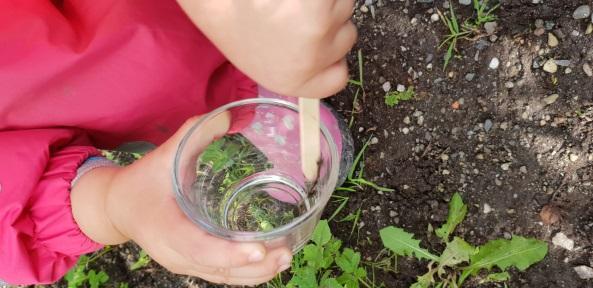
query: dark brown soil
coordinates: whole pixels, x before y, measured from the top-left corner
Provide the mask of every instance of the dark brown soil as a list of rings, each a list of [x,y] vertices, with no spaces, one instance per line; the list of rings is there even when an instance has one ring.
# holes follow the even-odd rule
[[[509,287],[593,287],[593,282],[581,280],[573,270],[573,266],[593,264],[593,79],[583,72],[583,63],[593,64],[593,35],[583,35],[590,20],[573,20],[572,13],[577,6],[590,3],[585,0],[544,1],[540,4],[532,4],[532,0],[501,1],[495,42],[485,34],[483,38],[459,42],[459,57],[452,60],[447,70],[443,71],[443,50],[436,49],[448,29],[440,22],[431,22],[431,15],[438,9],[443,10],[443,1],[425,4],[410,0],[385,0],[374,5],[375,17],[369,12],[362,12],[358,3],[354,19],[360,29],[360,40],[354,51],[361,49],[364,57],[365,100],[360,99],[352,131],[358,149],[369,137],[377,137],[378,143],[370,146],[365,156],[365,174],[368,179],[396,190],[390,193],[379,193],[370,189],[351,195],[351,200],[341,216],[362,207],[362,225],[359,236],[350,237],[350,223],[331,223],[334,234],[348,245],[362,252],[364,258],[374,257],[382,250],[378,230],[393,224],[415,233],[425,247],[438,251],[444,248],[427,231],[428,224],[438,228],[446,218],[448,200],[454,192],[460,192],[469,207],[468,216],[455,233],[475,245],[514,234],[538,238],[549,243],[549,253],[545,260],[524,272],[513,271]],[[94,265],[110,274],[113,283],[126,282],[132,287],[216,287],[192,278],[172,275],[153,262],[148,268],[129,273],[127,267],[138,252],[134,245],[125,245],[104,256]],[[377,272],[377,279],[388,287],[407,287],[426,270],[426,264],[400,257],[396,273]],[[394,91],[398,84],[415,87],[417,97],[391,108],[385,105],[382,83],[389,80]],[[352,109],[355,87],[350,88],[328,101],[349,120]],[[544,225],[539,217],[541,208],[549,202],[561,208],[562,219],[554,225]],[[533,66],[548,59],[570,60],[571,73],[565,74],[566,66],[553,75]],[[561,231],[574,241],[576,248],[572,252],[553,245],[550,238]],[[544,19],[551,30],[540,36],[534,35],[536,19]],[[451,1],[462,19],[472,15],[471,7]],[[561,43],[555,49],[547,46],[547,33],[554,31]],[[352,53],[350,60],[353,78],[358,78],[356,53]],[[550,105],[541,105],[543,98],[557,93],[560,97]],[[500,66],[494,70],[488,67],[492,57],[500,58]],[[504,287],[481,285],[469,282],[466,287]],[[487,132],[484,126],[487,119],[494,124]],[[325,215],[332,213],[336,206],[330,204]],[[468,72],[476,75],[470,82],[466,78]],[[451,104],[463,102],[456,111]],[[485,214],[485,205],[493,209]],[[510,162],[508,171],[501,167]],[[575,29],[580,36],[570,35]]]

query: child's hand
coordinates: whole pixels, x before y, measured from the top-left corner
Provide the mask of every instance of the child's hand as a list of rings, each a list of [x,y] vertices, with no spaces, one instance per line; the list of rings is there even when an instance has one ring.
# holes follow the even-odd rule
[[[346,85],[349,76],[346,62],[344,58],[355,42],[357,37],[356,27],[350,20],[355,0],[199,0],[178,0],[183,9],[201,30],[223,53],[231,62],[246,74],[263,86],[275,92],[291,96],[317,98],[326,97],[336,93]]]
[[[192,275],[213,282],[240,285],[255,285],[271,280],[276,274],[289,267],[292,254],[286,247],[271,249],[257,243],[237,243],[216,238],[201,230],[186,217],[177,205],[172,188],[171,172],[175,150],[182,137],[196,120],[189,121],[167,142],[130,166],[123,168],[98,168],[81,177],[72,191],[72,203],[75,219],[85,234],[102,244],[114,244],[130,239],[134,240],[155,260],[173,273]],[[212,135],[203,135],[204,147],[216,136],[224,133],[228,127],[228,118],[222,117],[220,122],[205,131],[211,131]]]

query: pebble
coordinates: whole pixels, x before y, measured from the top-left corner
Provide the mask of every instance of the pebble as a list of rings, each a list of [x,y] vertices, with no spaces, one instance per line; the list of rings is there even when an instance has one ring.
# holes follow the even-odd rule
[[[572,73],[572,69],[569,67],[568,66],[565,70],[565,74],[569,74]]]
[[[589,279],[593,279],[593,268],[583,265],[579,266],[574,267],[574,271],[578,274],[579,278],[585,280]]]
[[[446,154],[442,154],[441,156],[441,160],[444,162],[447,162],[445,161],[449,160],[449,156]]]
[[[593,33],[593,24],[589,24],[585,32],[586,35],[588,35],[592,33]],[[593,21],[593,16],[592,18],[592,23]]]
[[[450,175],[450,171],[446,169],[442,171],[442,174],[445,175]]]
[[[465,79],[468,81],[472,81],[474,79],[475,75],[475,73],[469,73],[465,75]]]
[[[484,203],[483,212],[484,214],[488,214],[492,212],[493,210],[490,205],[486,203],[485,205]]]
[[[392,217],[392,218],[397,216],[398,214],[398,213],[392,210],[389,212],[389,216]]]
[[[588,77],[593,77],[593,70],[591,66],[587,63],[583,64],[583,70]]]
[[[544,63],[543,70],[549,73],[556,73],[558,69],[558,67],[554,60],[552,58]]]
[[[591,13],[591,9],[589,5],[580,5],[573,13],[573,18],[577,20],[582,19],[589,17]]]
[[[548,45],[553,48],[558,46],[559,44],[559,42],[556,36],[552,33],[548,33]]]
[[[367,6],[366,5],[362,5],[360,8],[360,11],[364,13],[367,13],[369,10]]]
[[[553,94],[543,99],[543,101],[546,105],[550,105],[556,102],[559,97],[559,95],[557,94]]]
[[[404,117],[403,122],[406,124],[410,124],[411,122],[410,118],[411,117],[408,116]]]
[[[382,87],[385,92],[389,92],[391,89],[391,83],[388,81],[387,81],[383,83]]]
[[[562,66],[565,67],[570,66],[571,62],[570,60],[554,60],[554,61],[558,66]]]
[[[538,28],[537,27],[534,31],[534,35],[539,36],[543,35],[545,33],[545,29],[542,27]]]
[[[435,14],[432,14],[430,19],[431,19],[432,22],[436,22],[440,20],[440,16],[436,13],[433,13]]]
[[[379,141],[380,140],[376,137],[373,137],[370,142],[370,144],[374,144],[373,145],[378,143]]]
[[[544,20],[542,19],[536,19],[535,22],[535,27],[538,28],[544,28]]]
[[[559,231],[552,239],[552,243],[556,246],[558,246],[570,251],[574,250],[574,241],[568,238],[564,233],[560,232]]]
[[[397,91],[400,92],[405,92],[406,88],[404,85],[400,84],[398,84],[397,87]]]
[[[486,31],[489,35],[494,33],[497,27],[497,22],[488,22],[484,24],[484,27]]]
[[[575,154],[571,153],[569,156],[570,161],[572,162],[576,162],[579,158],[579,156]]]
[[[494,57],[490,62],[489,67],[490,69],[494,70],[498,68],[500,64],[500,60],[498,58]]]
[[[521,173],[526,174],[527,174],[527,167],[525,166],[521,166],[519,170],[520,170]]]
[[[402,129],[402,133],[406,135],[409,133],[409,128],[405,127]]]
[[[493,122],[489,119],[487,119],[486,121],[485,119],[484,126],[484,130],[487,132],[489,132],[493,126]]]
[[[472,0],[459,0],[459,3],[463,5],[470,5],[472,2]]]
[[[417,120],[417,125],[422,126],[424,122],[424,116],[419,116]]]
[[[501,186],[502,185],[502,181],[498,179],[495,179],[495,183],[497,186]]]
[[[515,84],[511,81],[507,81],[506,83],[505,81],[505,86],[507,89],[511,89],[514,88]]]
[[[512,234],[508,232],[504,232],[503,235],[504,238],[508,240],[511,240],[512,236]]]
[[[510,168],[511,163],[505,163],[501,165],[501,169],[505,171],[508,171]]]

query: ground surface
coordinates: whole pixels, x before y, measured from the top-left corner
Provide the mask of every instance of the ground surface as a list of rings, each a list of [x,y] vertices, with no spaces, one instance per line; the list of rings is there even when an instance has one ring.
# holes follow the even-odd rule
[[[335,235],[362,252],[363,257],[375,257],[381,249],[378,230],[389,225],[395,225],[415,233],[424,246],[438,250],[442,249],[437,240],[427,236],[427,224],[437,227],[445,220],[448,200],[454,192],[459,192],[470,207],[467,219],[455,233],[475,245],[514,234],[534,237],[549,242],[550,250],[545,260],[523,273],[514,271],[508,287],[593,287],[593,282],[579,279],[572,267],[593,264],[593,79],[583,72],[583,63],[593,64],[593,35],[584,35],[589,20],[573,20],[572,13],[577,6],[588,3],[584,0],[545,1],[541,4],[532,4],[532,0],[503,1],[498,12],[496,39],[490,36],[459,43],[459,58],[453,59],[445,72],[442,68],[444,51],[436,49],[447,29],[440,21],[430,21],[437,9],[443,10],[443,0],[420,4],[415,1],[384,0],[374,4],[374,14],[357,4],[355,21],[360,29],[360,40],[354,51],[362,50],[366,98],[357,102],[352,131],[358,149],[370,137],[376,137],[378,142],[370,146],[365,159],[367,178],[397,191],[390,193],[379,193],[370,189],[354,195],[347,208],[350,212],[362,207],[362,226],[359,237],[350,237],[350,224],[331,223]],[[139,251],[134,245],[125,245],[107,254],[91,265],[110,274],[112,287],[119,282],[129,283],[129,287],[215,287],[193,278],[173,276],[154,263],[138,271],[128,272],[128,268]],[[426,269],[425,264],[400,257],[396,273],[377,273],[378,279],[388,287],[407,287]],[[384,104],[384,81],[389,81],[393,91],[398,84],[415,87],[417,97],[391,108]],[[351,116],[355,88],[351,87],[330,101],[347,119]],[[560,208],[561,220],[552,225],[544,225],[538,214],[547,203]],[[551,238],[560,231],[575,242],[573,251],[551,245]],[[539,67],[549,58],[570,61],[569,68],[560,66],[555,74],[545,72]],[[462,18],[472,15],[471,8],[451,1]],[[560,43],[555,49],[547,46],[548,31],[556,34]],[[547,30],[534,33],[537,19],[543,19]],[[493,57],[501,60],[498,69],[488,69]],[[560,96],[548,105],[542,100],[554,93]],[[356,53],[352,53],[350,63],[356,68]],[[467,287],[496,287],[468,283]],[[331,213],[336,206],[331,204],[326,213]],[[358,71],[353,68],[352,75],[356,80]],[[456,101],[460,109],[452,109]]]

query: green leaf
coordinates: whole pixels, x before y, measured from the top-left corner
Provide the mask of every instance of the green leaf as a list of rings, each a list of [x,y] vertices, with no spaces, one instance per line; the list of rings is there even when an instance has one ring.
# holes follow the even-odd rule
[[[98,288],[109,280],[109,276],[103,271],[101,271],[97,274],[94,270],[90,270],[88,276],[88,281],[91,288]]]
[[[508,281],[510,278],[510,274],[507,272],[502,272],[498,273],[492,273],[487,275],[484,279],[480,281],[480,284],[495,282],[501,282]]]
[[[417,282],[413,283],[410,287],[411,288],[427,288],[431,287],[431,284],[434,283],[434,279],[433,274],[434,276],[434,271],[431,270],[424,274],[425,275],[419,276],[417,278]]]
[[[301,288],[302,287],[309,287],[313,288],[318,287],[316,271],[313,267],[306,266],[296,270],[292,272],[294,275],[287,285],[287,287]]]
[[[321,247],[314,245],[308,245],[303,248],[303,258],[306,262],[308,266],[318,269],[323,266],[323,250]]]
[[[120,283],[118,287],[119,288],[129,288],[129,284],[125,282],[121,283]]]
[[[342,270],[343,271],[347,273],[354,273],[358,267],[360,260],[361,256],[360,253],[356,252],[353,249],[347,248],[336,258],[335,262]]]
[[[465,241],[458,237],[454,237],[453,241],[449,242],[440,257],[438,261],[439,265],[438,270],[439,275],[443,275],[445,272],[444,267],[453,267],[458,264],[469,261],[471,256],[477,252],[476,248],[469,244]]]
[[[458,224],[460,224],[464,219],[467,213],[467,205],[464,204],[462,199],[459,193],[455,193],[451,199],[449,206],[449,211],[447,220],[445,224],[441,227],[435,231],[436,235],[444,242],[448,242],[450,234],[454,231]]]
[[[311,240],[316,244],[320,246],[322,246],[328,243],[331,239],[332,235],[327,220],[321,220],[317,225],[313,233],[312,238]]]
[[[142,268],[146,266],[150,263],[151,259],[150,258],[144,250],[141,250],[139,254],[139,256],[135,263],[134,262],[130,268],[131,272],[132,271]]]
[[[391,250],[396,254],[402,256],[414,256],[418,259],[427,259],[435,261],[438,261],[438,257],[432,254],[427,250],[420,248],[420,241],[413,239],[413,234],[407,232],[400,228],[391,226],[380,230],[380,235],[383,243],[385,247]]]
[[[320,283],[320,287],[325,288],[343,288],[342,284],[341,286],[337,279],[333,278],[324,278]]]
[[[480,270],[485,269],[490,270],[495,266],[504,271],[511,266],[523,271],[530,266],[542,260],[546,255],[548,251],[548,245],[543,241],[535,239],[530,239],[518,236],[514,236],[511,240],[499,239],[490,241],[484,245],[478,248],[478,252],[470,258],[470,265],[463,270],[459,283],[463,283],[466,278],[471,275],[476,275]]]

